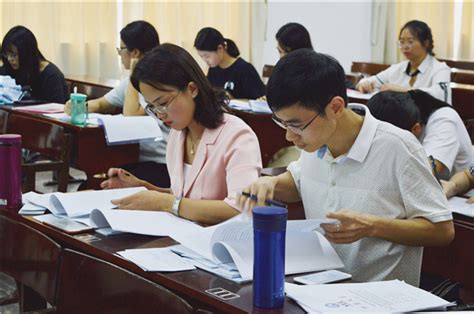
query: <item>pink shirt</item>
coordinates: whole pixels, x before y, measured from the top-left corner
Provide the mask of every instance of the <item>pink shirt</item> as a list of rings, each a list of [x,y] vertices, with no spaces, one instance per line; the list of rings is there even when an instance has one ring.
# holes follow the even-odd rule
[[[215,129],[205,129],[197,149],[188,177],[185,183],[183,172],[184,162],[184,147],[186,135],[186,131],[171,130],[169,134],[166,159],[171,181],[171,189],[173,194],[192,199],[215,200],[223,200],[232,207],[239,209],[235,201],[236,195],[258,178],[262,167],[261,155],[258,140],[252,129],[239,118],[229,114],[224,114],[223,123]]]

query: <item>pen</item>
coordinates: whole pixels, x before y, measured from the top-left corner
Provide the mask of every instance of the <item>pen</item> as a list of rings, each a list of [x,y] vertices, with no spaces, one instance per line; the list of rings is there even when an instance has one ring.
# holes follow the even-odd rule
[[[380,84],[384,85],[385,83],[377,76],[379,75],[374,75],[376,78],[380,83]]]
[[[433,156],[431,155],[427,158],[429,158],[431,165],[433,173],[438,183],[442,186],[442,184],[439,178],[439,175],[436,166],[435,160]]]
[[[93,175],[93,178],[100,179],[106,179],[110,177],[105,173],[98,173]],[[131,175],[127,172],[125,172],[123,173],[127,176],[129,176]],[[115,176],[111,176],[114,177],[118,175],[113,175]]]
[[[275,206],[277,206],[287,208],[287,204],[274,200],[266,199],[265,202],[266,205]],[[241,192],[241,195],[245,196],[255,201],[257,201],[257,197],[256,195],[245,192]]]

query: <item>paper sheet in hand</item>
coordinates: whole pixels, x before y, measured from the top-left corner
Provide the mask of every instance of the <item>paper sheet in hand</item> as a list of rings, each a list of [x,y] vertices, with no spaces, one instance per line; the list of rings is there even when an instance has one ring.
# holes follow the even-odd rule
[[[375,312],[379,313],[386,312],[411,312],[426,309],[441,308],[450,305],[450,303],[428,292],[410,285],[398,280],[377,282],[359,283],[330,284],[328,285],[300,285],[285,283],[285,290],[288,297],[292,298],[305,308],[306,311],[314,313],[323,312]]]
[[[216,264],[235,264],[241,278],[227,278],[239,282],[252,280],[253,272],[253,228],[251,222],[239,221],[237,217],[221,224],[186,234],[182,233],[171,236],[185,247],[200,255],[201,259],[205,259]],[[290,274],[330,269],[343,267],[343,263],[327,240],[320,234],[311,230],[318,228],[321,223],[334,223],[334,220],[326,219],[314,220],[293,220],[287,222],[286,242],[285,274]]]
[[[453,197],[448,200],[448,201],[451,211],[465,215],[465,216],[474,217],[474,204],[471,204],[467,203],[467,199],[465,198],[457,197]]]
[[[99,118],[104,127],[106,139],[108,145],[115,145],[119,144],[143,142],[159,140],[163,138],[163,136],[160,128],[156,121],[151,117],[147,116],[134,116],[112,115],[105,115]]]

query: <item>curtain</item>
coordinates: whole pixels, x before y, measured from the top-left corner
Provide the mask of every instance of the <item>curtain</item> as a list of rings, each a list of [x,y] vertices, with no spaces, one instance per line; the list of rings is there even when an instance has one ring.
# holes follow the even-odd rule
[[[470,1],[464,1],[462,4],[462,9],[461,28],[459,44],[458,51],[458,55],[453,57],[468,60],[474,60],[474,7],[474,3]]]
[[[119,77],[118,57],[115,49],[117,40],[116,23],[116,2],[87,1],[81,2],[68,1],[54,2],[3,2],[1,4],[1,33],[2,39],[10,28],[17,25],[23,25],[31,30],[37,39],[39,47],[45,57],[59,67],[65,75],[86,75],[94,77],[110,78]]]
[[[160,43],[169,42],[181,46],[190,52],[207,73],[206,65],[199,57],[193,45],[195,37],[200,29],[204,27],[213,27],[219,30],[225,38],[230,38],[236,43],[241,53],[242,58],[250,62],[261,62],[263,55],[263,40],[265,32],[266,10],[266,5],[264,1],[215,1],[203,0],[199,1],[184,1],[136,2],[122,2],[122,25],[138,19],[144,19],[155,26],[160,36]]]

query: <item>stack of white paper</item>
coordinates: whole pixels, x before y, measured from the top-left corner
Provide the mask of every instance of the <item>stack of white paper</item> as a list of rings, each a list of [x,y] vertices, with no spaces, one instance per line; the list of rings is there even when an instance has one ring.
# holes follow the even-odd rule
[[[257,113],[267,113],[271,114],[272,112],[269,106],[268,105],[267,101],[263,100],[242,100],[232,99],[229,103],[229,107],[244,111],[249,111]]]
[[[187,260],[180,257],[171,251],[169,247],[164,248],[157,248],[135,249],[130,249],[116,253],[118,254],[134,263],[145,271],[161,271],[166,272],[179,271],[192,270],[196,268]]]
[[[378,91],[378,90],[371,93],[364,93],[357,91],[359,90],[347,89],[347,94],[348,98],[359,99],[364,100],[368,100],[374,95],[379,92]]]
[[[191,251],[192,253],[175,250],[178,254],[196,261],[194,265],[201,268],[238,282],[251,281],[253,276],[253,230],[252,223],[248,221],[240,221],[240,216],[215,226],[201,229],[197,229],[187,233],[182,232],[169,235]],[[285,274],[290,274],[339,268],[344,266],[336,252],[324,236],[314,231],[322,223],[336,223],[334,219],[316,219],[312,220],[292,220],[287,222],[286,241]],[[235,270],[239,271],[239,276],[235,277]]]
[[[398,280],[391,281],[360,283],[330,284],[328,285],[309,285],[305,286],[286,283],[285,288],[287,296],[298,302],[306,311],[311,313],[334,312],[410,312],[429,309],[443,308],[452,304],[424,290],[414,287]]]
[[[20,215],[38,215],[43,214],[47,209],[49,205],[49,195],[39,194],[35,192],[29,192],[22,195],[22,199],[23,205],[19,212]]]
[[[448,200],[450,207],[450,209],[454,212],[467,216],[472,217],[474,217],[474,204],[471,204],[467,203],[467,199],[465,198],[457,197],[453,197]]]

